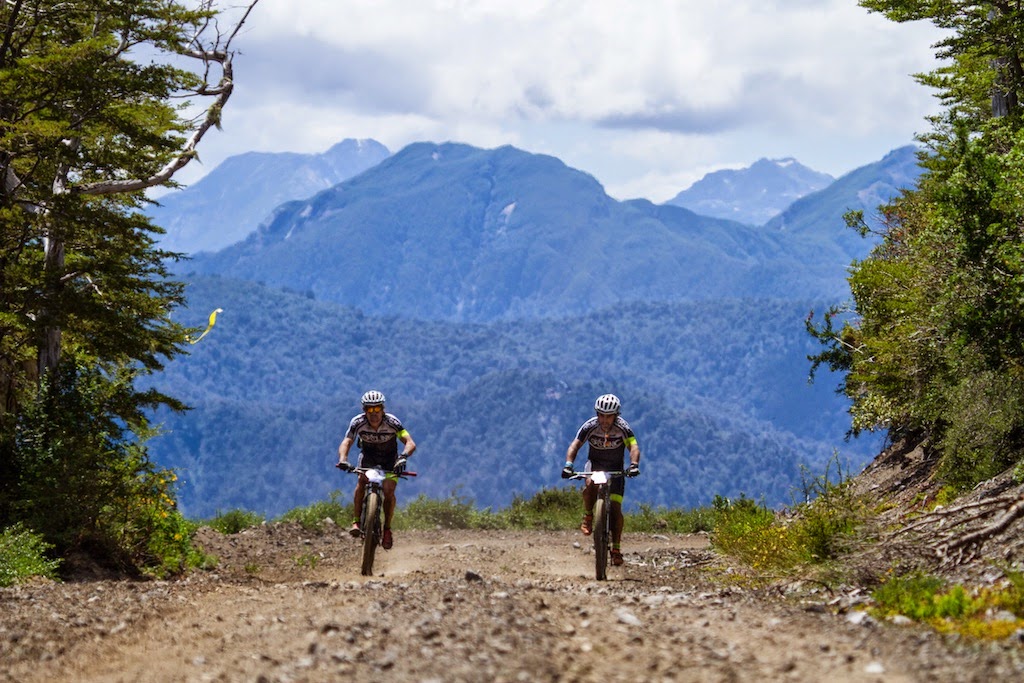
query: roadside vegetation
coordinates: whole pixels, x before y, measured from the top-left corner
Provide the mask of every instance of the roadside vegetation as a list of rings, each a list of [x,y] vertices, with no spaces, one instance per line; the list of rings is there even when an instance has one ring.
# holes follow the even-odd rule
[[[6,2],[0,12],[0,155],[4,181],[0,190],[0,528],[0,581],[12,582],[30,574],[51,575],[57,568],[56,559],[86,556],[128,572],[164,577],[205,561],[190,545],[191,526],[177,510],[173,473],[154,465],[145,444],[156,432],[148,417],[160,406],[177,412],[186,408],[177,398],[141,386],[140,379],[162,371],[167,360],[186,352],[196,332],[175,319],[174,312],[184,305],[184,285],[169,278],[168,264],[179,256],[158,249],[156,228],[143,213],[150,187],[174,187],[173,175],[197,156],[197,145],[210,129],[217,128],[233,88],[233,40],[257,0],[231,8],[236,27],[220,22],[218,1],[98,0],[88,3]]]
[[[497,510],[478,508],[472,499],[455,494],[443,499],[431,499],[422,495],[399,506],[394,519],[394,530],[465,529],[488,529],[545,530],[572,529],[579,525],[583,513],[579,488],[561,487],[542,490],[530,497],[516,496],[508,506]],[[309,531],[322,531],[327,524],[348,525],[354,517],[350,494],[335,491],[328,500],[293,509],[274,519],[269,520],[260,515],[242,510],[230,510],[192,524],[208,526],[223,533],[234,533],[269,522],[296,522]],[[631,532],[666,533],[684,533],[711,532],[717,511],[710,506],[691,510],[660,508],[640,505],[635,511],[625,513],[627,527]]]
[[[1005,584],[989,587],[970,587],[949,583],[937,577],[922,573],[915,573],[903,576],[894,576],[872,592],[873,603],[869,610],[874,617],[891,620],[903,617],[926,624],[941,633],[953,633],[976,639],[999,640],[1009,638],[1024,629],[1024,575],[1018,572],[1007,571]]]

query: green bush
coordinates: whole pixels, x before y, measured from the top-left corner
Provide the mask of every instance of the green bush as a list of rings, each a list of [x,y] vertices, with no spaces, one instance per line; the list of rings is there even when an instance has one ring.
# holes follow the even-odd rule
[[[41,535],[26,529],[19,523],[0,532],[0,587],[7,587],[23,581],[28,578],[35,576],[54,578],[61,561],[47,558],[47,554],[53,547],[44,541]]]
[[[283,521],[296,521],[305,529],[312,531],[321,530],[325,520],[330,519],[336,524],[344,524],[349,520],[353,519],[354,515],[351,503],[342,503],[341,498],[341,492],[336,490],[330,494],[330,500],[316,502],[308,506],[294,509],[283,514],[278,520]]]
[[[774,513],[765,506],[741,495],[735,502],[717,495],[714,500],[715,524],[711,537],[712,545],[722,553],[736,557],[757,570],[788,568],[796,564],[799,553],[795,539],[788,527],[778,522]]]
[[[502,527],[524,529],[544,529],[551,530],[573,528],[579,524],[583,513],[583,506],[580,492],[577,487],[562,487],[558,488],[543,488],[528,499],[516,494],[508,508],[499,511],[496,516],[500,521]]]
[[[443,500],[430,499],[421,493],[418,497],[401,508],[394,521],[395,527],[401,529],[432,529],[436,528],[457,529],[484,528],[490,526],[485,522],[491,513],[477,511],[472,501],[454,494]]]
[[[678,509],[669,509],[662,507],[654,509],[647,505],[641,504],[636,512],[626,514],[625,528],[629,531],[637,532],[656,533],[660,532],[683,533],[711,532],[714,528],[716,513],[713,507],[694,508],[690,510]]]
[[[936,577],[919,573],[905,576],[895,577],[878,587],[872,594],[876,604],[876,611],[885,616],[900,614],[919,621],[925,621],[935,618],[961,618],[975,611],[974,603],[963,587],[958,585],[947,590],[944,582]]]
[[[220,512],[214,517],[204,522],[205,525],[223,534],[234,534],[246,529],[258,526],[264,523],[265,519],[261,514],[236,508],[236,509],[225,512]]]
[[[116,547],[110,549],[110,554],[124,553],[126,564],[148,575],[162,578],[183,572],[188,569],[206,564],[211,560],[192,545],[192,538],[198,524],[187,519],[178,511],[174,494],[176,475],[168,470],[160,470],[137,476],[134,488],[124,500],[111,500],[109,518],[105,520],[105,527],[116,542]]]
[[[714,500],[714,527],[711,541],[721,551],[739,558],[755,569],[788,570],[800,564],[817,564],[836,559],[844,551],[846,544],[865,516],[864,505],[854,493],[836,457],[821,475],[811,478],[804,469],[802,502],[795,504],[791,513],[783,517],[744,497],[734,502],[719,496]]]
[[[849,477],[844,473],[838,456],[834,456],[823,473],[815,477],[810,477],[806,468],[802,468],[803,482],[803,502],[795,506],[795,518],[790,526],[802,561],[816,563],[835,559],[843,552],[845,544],[866,515],[864,503],[854,495]]]
[[[205,558],[190,545],[194,527],[176,510],[174,472],[158,468],[150,459],[144,442],[154,432],[137,406],[139,398],[131,384],[137,375],[131,369],[115,368],[103,369],[78,361],[70,351],[57,372],[43,380],[37,398],[24,406],[16,424],[12,450],[6,454],[14,482],[0,502],[0,523],[21,522],[41,535],[59,557],[81,550],[105,562],[114,562],[127,571],[164,576],[201,564]]]

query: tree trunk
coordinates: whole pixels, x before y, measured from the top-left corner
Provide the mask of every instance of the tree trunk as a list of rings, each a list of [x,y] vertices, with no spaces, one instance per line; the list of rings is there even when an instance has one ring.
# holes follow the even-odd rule
[[[50,299],[49,306],[51,310],[42,311],[45,320],[54,314],[52,307],[56,304],[59,297],[65,265],[65,253],[64,240],[51,237],[46,240],[44,265],[46,274],[44,281],[46,287],[50,290],[45,298]],[[55,370],[60,360],[61,344],[61,326],[47,323],[44,329],[38,352],[38,379],[40,380],[50,372]]]

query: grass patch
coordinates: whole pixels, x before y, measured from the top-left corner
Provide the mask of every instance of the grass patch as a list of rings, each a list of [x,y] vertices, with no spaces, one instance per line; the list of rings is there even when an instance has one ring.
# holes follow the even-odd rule
[[[735,502],[717,495],[714,502],[714,528],[712,532],[712,543],[719,551],[737,558],[756,570],[787,572],[799,566],[825,564],[841,556],[853,534],[867,516],[865,502],[853,494],[849,479],[838,466],[833,472],[830,465],[821,476],[809,477],[804,473],[802,502],[795,504],[791,512],[784,516],[776,514],[765,506],[743,496]]]
[[[682,509],[670,509],[662,507],[655,509],[647,505],[641,504],[636,512],[626,513],[626,528],[631,531],[645,533],[687,533],[710,532],[715,528],[716,512],[713,507],[707,506],[688,510]]]
[[[203,522],[203,524],[223,534],[235,534],[245,529],[260,526],[266,519],[260,514],[240,509],[235,509],[225,512],[220,512],[212,518]]]
[[[481,511],[476,510],[472,500],[453,493],[448,498],[440,500],[431,499],[422,494],[399,509],[394,517],[393,526],[398,530],[457,529],[494,528],[489,510]]]
[[[321,531],[326,520],[330,520],[337,524],[344,525],[354,518],[353,507],[351,503],[342,503],[341,498],[341,492],[336,490],[330,494],[330,500],[316,502],[304,507],[296,508],[283,514],[278,520],[285,522],[296,521],[307,531]]]
[[[552,530],[574,528],[579,525],[583,512],[581,495],[577,487],[568,486],[556,488],[544,488],[529,498],[516,494],[509,507],[497,512],[502,528]]]
[[[900,615],[928,625],[942,633],[956,633],[969,638],[985,640],[1001,640],[1009,637],[1024,627],[1024,576],[1016,572],[1007,572],[1007,582],[1002,585],[970,590],[961,585],[949,584],[937,577],[921,573],[892,577],[871,593],[875,605],[868,610],[875,617],[884,619]]]

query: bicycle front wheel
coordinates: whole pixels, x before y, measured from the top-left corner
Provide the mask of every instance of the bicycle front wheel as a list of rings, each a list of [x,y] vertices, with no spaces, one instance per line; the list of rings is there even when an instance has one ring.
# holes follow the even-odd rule
[[[607,580],[607,566],[609,550],[607,501],[600,498],[595,503],[593,517],[594,521],[593,534],[593,540],[595,556],[595,574],[597,580]]]
[[[379,531],[380,497],[377,492],[369,492],[364,501],[364,516],[365,520],[363,544],[361,575],[368,576],[373,576],[373,566],[376,548],[379,541]]]

